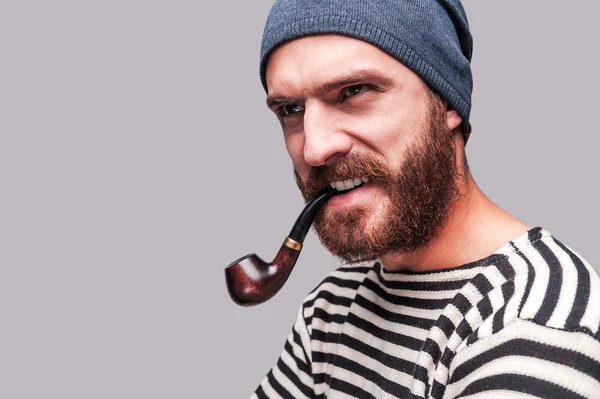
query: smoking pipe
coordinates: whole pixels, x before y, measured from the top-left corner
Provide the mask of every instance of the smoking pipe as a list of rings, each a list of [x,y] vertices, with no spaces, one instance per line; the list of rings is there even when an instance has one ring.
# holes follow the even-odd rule
[[[234,302],[242,306],[252,306],[265,302],[275,295],[283,286],[291,273],[300,253],[303,243],[318,210],[337,192],[331,189],[318,196],[307,204],[294,225],[290,233],[285,240],[279,251],[271,263],[266,262],[254,253],[245,256],[233,262],[225,268],[226,282],[229,294]]]

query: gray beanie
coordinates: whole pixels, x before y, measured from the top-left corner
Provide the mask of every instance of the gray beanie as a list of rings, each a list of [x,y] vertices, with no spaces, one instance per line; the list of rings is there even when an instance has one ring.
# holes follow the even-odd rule
[[[277,0],[270,11],[263,34],[260,58],[260,73],[262,84],[267,92],[266,71],[269,55],[280,45],[290,40],[314,34],[335,33],[357,38],[372,44],[394,57],[418,75],[456,110],[463,120],[462,127],[466,138],[470,132],[469,116],[471,107],[472,77],[470,66],[472,51],[472,40],[465,12],[459,0]]]

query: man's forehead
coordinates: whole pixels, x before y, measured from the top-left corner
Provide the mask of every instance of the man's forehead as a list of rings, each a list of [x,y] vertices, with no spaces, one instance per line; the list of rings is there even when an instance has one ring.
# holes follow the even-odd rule
[[[390,66],[402,67],[398,60],[393,58],[378,48],[364,41],[339,35],[316,35],[290,41],[274,51],[267,65],[266,77],[269,95],[290,94],[300,91],[312,92],[335,88],[338,82],[346,81],[351,82],[360,78],[365,78],[369,77],[381,80],[390,74]]]

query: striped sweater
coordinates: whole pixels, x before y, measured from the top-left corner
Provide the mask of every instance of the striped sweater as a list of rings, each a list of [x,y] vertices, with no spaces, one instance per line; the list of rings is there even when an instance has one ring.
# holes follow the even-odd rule
[[[304,301],[280,358],[251,398],[503,398],[507,397],[578,398],[600,398],[600,279],[590,265],[575,252],[538,227],[509,243],[485,259],[455,268],[423,273],[388,272],[379,263],[362,267],[345,266],[331,273]]]

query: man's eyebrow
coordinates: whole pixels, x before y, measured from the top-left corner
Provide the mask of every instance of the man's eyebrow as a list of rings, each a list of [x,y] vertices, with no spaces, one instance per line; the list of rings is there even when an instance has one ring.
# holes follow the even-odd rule
[[[379,86],[383,88],[389,87],[392,83],[391,79],[376,71],[363,69],[338,77],[331,81],[311,89],[307,91],[307,95],[298,97],[288,97],[275,94],[267,96],[266,103],[268,107],[272,108],[273,106],[297,103],[308,97],[317,97],[334,90],[362,83],[371,83]]]

